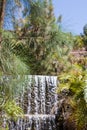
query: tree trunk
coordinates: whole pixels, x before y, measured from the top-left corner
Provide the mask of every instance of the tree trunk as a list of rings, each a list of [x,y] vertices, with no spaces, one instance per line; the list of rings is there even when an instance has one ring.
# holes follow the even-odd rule
[[[4,19],[5,10],[6,0],[0,0],[0,43],[1,41],[1,31],[3,27]]]

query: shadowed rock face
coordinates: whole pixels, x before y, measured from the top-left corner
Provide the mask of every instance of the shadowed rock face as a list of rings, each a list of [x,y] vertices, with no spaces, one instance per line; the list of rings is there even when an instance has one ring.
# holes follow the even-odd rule
[[[70,118],[73,112],[73,109],[70,104],[70,100],[69,95],[71,95],[71,93],[67,90],[63,90],[58,96],[58,100],[55,107],[54,105],[51,111],[52,115],[53,114],[55,113],[55,108],[57,108],[57,113],[56,111],[55,117],[56,115],[55,122],[58,130],[78,130],[76,128],[76,124],[74,120],[72,121]]]

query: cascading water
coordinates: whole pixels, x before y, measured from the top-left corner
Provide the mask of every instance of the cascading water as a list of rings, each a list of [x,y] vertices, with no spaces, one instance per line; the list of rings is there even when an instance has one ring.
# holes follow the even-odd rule
[[[55,107],[55,112],[53,115],[51,112],[53,107],[56,106],[57,98],[56,90],[57,82],[57,77],[55,76],[28,76],[28,81],[26,85],[27,86],[25,90],[23,86],[23,91],[21,96],[19,100],[19,105],[23,108],[24,112],[24,118],[20,117],[16,123],[15,123],[12,121],[9,126],[9,130],[56,130],[55,117],[57,107],[56,109]]]

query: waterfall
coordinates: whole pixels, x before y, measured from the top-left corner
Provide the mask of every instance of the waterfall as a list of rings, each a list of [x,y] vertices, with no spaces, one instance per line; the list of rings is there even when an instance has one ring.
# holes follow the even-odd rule
[[[24,118],[20,117],[19,118],[17,122],[11,121],[10,125],[9,126],[9,130],[56,130],[55,117],[56,111],[56,107],[53,114],[51,112],[53,107],[56,106],[57,100],[56,88],[57,84],[57,77],[55,76],[41,76],[33,75],[35,76],[29,75],[29,76],[25,76],[25,80],[27,78],[28,80],[26,86],[26,90],[25,88],[25,84],[23,87],[22,93],[20,97],[19,102],[20,108],[21,106],[24,111]]]

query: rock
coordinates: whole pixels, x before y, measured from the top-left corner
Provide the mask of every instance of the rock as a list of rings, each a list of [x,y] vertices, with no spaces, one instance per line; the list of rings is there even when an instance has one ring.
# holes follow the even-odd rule
[[[70,95],[70,94],[69,90],[65,89],[64,89],[58,97],[58,101],[54,107],[53,105],[52,112],[51,110],[52,114],[55,114],[56,118],[55,117],[56,126],[57,130],[76,130],[76,127],[75,122],[70,120],[70,117],[73,112],[73,109],[70,104],[70,99],[68,95]],[[57,108],[56,115],[55,113],[56,107]]]

